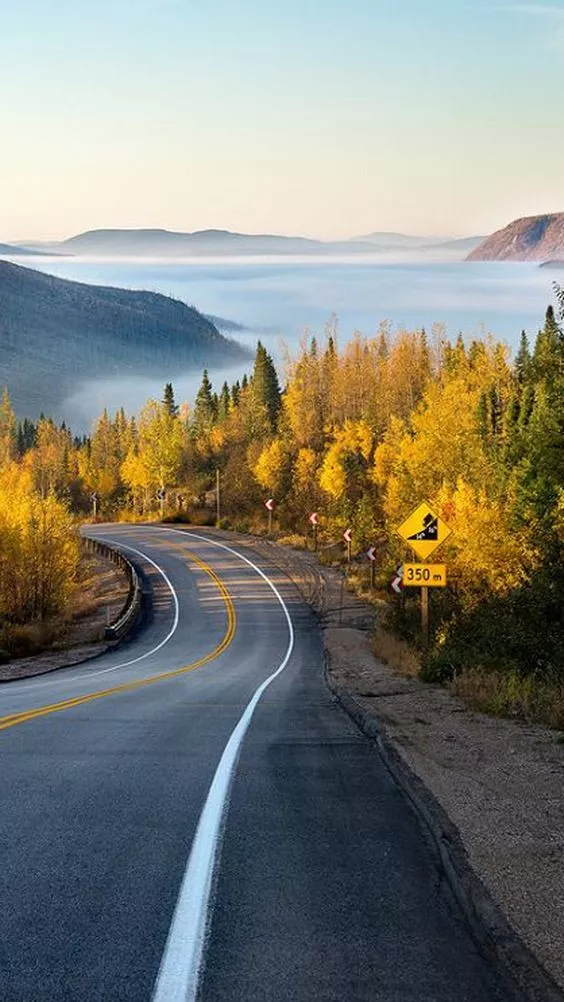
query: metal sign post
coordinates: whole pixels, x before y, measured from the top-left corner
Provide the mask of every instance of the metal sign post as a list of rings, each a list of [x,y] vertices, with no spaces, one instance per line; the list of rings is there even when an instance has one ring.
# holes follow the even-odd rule
[[[91,495],[92,507],[93,511],[93,515],[94,519],[97,515],[99,495],[94,491]]]
[[[374,546],[372,546],[368,549],[367,554],[368,559],[370,562],[370,586],[373,590],[375,586],[376,555],[375,554],[376,551]]]
[[[218,467],[216,470],[216,524],[218,527],[221,517],[220,489],[220,471]]]
[[[318,546],[317,534],[318,530],[319,517],[317,512],[312,512],[309,516],[309,521],[313,528],[313,546],[314,552],[317,552]]]
[[[164,516],[165,506],[166,491],[163,485],[157,492],[157,498],[160,504],[161,520]]]
[[[350,564],[352,559],[352,528],[347,528],[343,534],[343,538],[347,548],[347,564],[351,565]]]
[[[397,529],[399,535],[422,561],[426,561],[436,549],[442,545],[451,534],[452,530],[433,510],[427,502],[422,502]],[[421,587],[421,628],[424,645],[428,646],[429,634],[429,586],[444,587],[446,583],[446,568],[442,565],[427,565],[423,564],[405,564],[404,585]]]
[[[275,507],[275,501],[273,498],[269,498],[265,503],[268,513],[268,536],[270,537],[272,533],[272,525],[273,511]]]

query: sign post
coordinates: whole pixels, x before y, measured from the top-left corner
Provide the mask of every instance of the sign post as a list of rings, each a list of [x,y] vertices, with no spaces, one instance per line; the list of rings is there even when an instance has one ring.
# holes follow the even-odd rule
[[[370,563],[370,585],[371,589],[374,589],[375,585],[376,553],[376,548],[371,545],[367,552],[367,556]]]
[[[157,498],[160,502],[161,520],[164,516],[165,504],[166,491],[163,485],[157,492]]]
[[[219,526],[221,515],[220,490],[220,472],[219,468],[216,468],[216,525]]]
[[[347,563],[350,565],[352,558],[352,528],[347,528],[343,534],[343,539],[346,545],[347,549]]]
[[[99,496],[95,491],[91,495],[92,507],[93,511],[93,515],[94,519],[97,516]]]
[[[397,529],[398,534],[411,548],[422,561],[426,561],[436,549],[442,545],[451,534],[451,529],[433,510],[427,502],[422,502]],[[424,643],[427,646],[429,634],[429,587],[444,587],[446,583],[446,569],[443,565],[405,564],[404,585],[421,587],[421,626]]]
[[[394,575],[390,581],[389,586],[392,592],[396,595],[401,596],[403,587],[403,571],[404,573],[403,565],[399,564],[396,568]]]
[[[319,521],[319,517],[317,512],[312,512],[309,516],[309,521],[313,528],[313,544],[314,552],[317,552],[318,545],[317,538],[318,527]]]
[[[273,498],[269,498],[265,503],[268,513],[268,535],[271,536],[272,532],[272,523],[273,511],[275,507],[275,501]]]

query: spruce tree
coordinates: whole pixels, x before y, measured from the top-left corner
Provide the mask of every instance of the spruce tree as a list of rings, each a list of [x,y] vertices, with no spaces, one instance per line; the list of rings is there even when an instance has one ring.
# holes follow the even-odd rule
[[[538,333],[532,360],[534,379],[539,380],[545,379],[551,382],[558,376],[564,374],[564,336],[556,319],[553,306],[549,305],[546,312],[544,328]]]
[[[229,387],[226,381],[224,382],[219,396],[218,409],[218,419],[221,423],[226,420],[229,414],[231,398]]]
[[[257,404],[265,406],[271,430],[275,431],[281,404],[281,394],[276,370],[272,359],[260,341],[258,341],[253,374],[253,393]]]
[[[531,356],[527,334],[525,330],[522,330],[521,334],[519,350],[515,359],[515,375],[520,386],[524,385],[529,380],[531,373]]]
[[[205,369],[202,378],[202,382],[195,399],[193,419],[193,430],[196,435],[209,430],[212,426],[216,418],[216,408],[214,404],[214,396],[207,369]]]
[[[178,414],[178,408],[175,402],[174,392],[172,383],[167,383],[164,388],[163,403],[167,413],[172,417],[176,417]]]

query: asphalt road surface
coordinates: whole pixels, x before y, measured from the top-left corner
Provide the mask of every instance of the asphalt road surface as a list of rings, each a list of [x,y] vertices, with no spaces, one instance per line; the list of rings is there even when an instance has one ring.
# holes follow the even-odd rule
[[[376,752],[334,700],[324,682],[322,643],[314,616],[279,570],[211,532],[114,525],[92,527],[91,534],[117,543],[142,571],[150,610],[136,636],[111,654],[71,669],[0,686],[0,896],[0,999],[4,1002],[130,1002],[374,1002],[499,1002],[506,997],[493,971],[477,949],[451,897],[424,831]]]

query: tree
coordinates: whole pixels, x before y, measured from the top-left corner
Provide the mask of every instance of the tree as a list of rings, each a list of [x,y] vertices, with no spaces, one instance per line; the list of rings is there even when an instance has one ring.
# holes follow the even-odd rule
[[[529,379],[531,375],[531,356],[527,334],[524,329],[521,334],[519,350],[516,356],[514,368],[517,381],[520,386],[523,386]]]
[[[162,401],[166,411],[172,417],[176,417],[178,414],[178,408],[175,402],[174,392],[172,383],[167,383],[164,388],[163,401]]]
[[[209,379],[207,368],[205,369],[202,378],[202,382],[195,399],[194,408],[192,419],[192,435],[197,439],[208,435],[216,420],[217,414],[213,396],[212,385]]]
[[[12,407],[7,389],[4,389],[0,402],[0,469],[9,463],[14,457],[16,453],[17,443],[17,429],[16,418]]]
[[[257,345],[252,381],[253,392],[256,404],[265,408],[269,425],[272,432],[276,430],[281,404],[281,393],[276,370],[272,359],[260,341]]]

